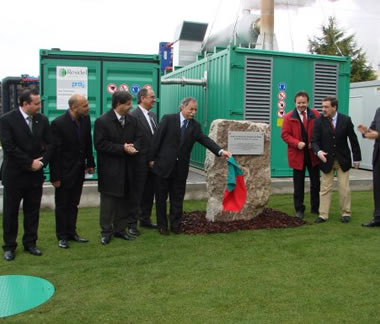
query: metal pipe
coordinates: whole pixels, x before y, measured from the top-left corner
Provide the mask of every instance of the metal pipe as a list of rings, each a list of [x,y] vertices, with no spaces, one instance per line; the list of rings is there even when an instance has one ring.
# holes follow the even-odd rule
[[[181,86],[190,85],[195,85],[200,86],[207,87],[207,80],[203,78],[199,79],[190,79],[183,77],[181,78],[163,79],[161,79],[161,83],[162,85],[171,84],[180,84]]]
[[[263,38],[263,42],[262,47],[264,49],[273,50],[274,48],[274,0],[261,0],[261,17],[260,28],[261,26],[260,34],[261,34]]]

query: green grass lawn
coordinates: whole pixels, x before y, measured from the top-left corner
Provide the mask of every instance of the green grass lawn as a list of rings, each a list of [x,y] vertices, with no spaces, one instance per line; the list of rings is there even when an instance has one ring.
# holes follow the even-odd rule
[[[91,240],[88,244],[71,243],[70,248],[66,250],[58,248],[55,233],[54,215],[52,211],[44,211],[41,215],[38,246],[43,250],[44,256],[36,257],[22,251],[22,246],[18,247],[15,261],[9,262],[0,259],[0,274],[19,274],[39,276],[52,282],[56,290],[54,296],[46,303],[27,312],[4,319],[0,319],[1,323],[227,323],[380,323],[380,228],[361,228],[360,223],[371,219],[373,209],[372,192],[354,192],[352,196],[352,223],[341,224],[338,209],[338,198],[335,192],[329,221],[322,224],[283,229],[244,231],[227,234],[161,236],[155,231],[142,229],[142,236],[132,243],[115,239],[107,246],[102,246],[99,241],[98,209],[81,209],[78,223],[78,232]],[[293,215],[292,195],[272,195],[268,206]],[[206,201],[189,201],[184,203],[186,211],[205,210]],[[312,222],[316,216],[306,213],[306,220]],[[21,228],[18,239],[20,243],[22,232]]]

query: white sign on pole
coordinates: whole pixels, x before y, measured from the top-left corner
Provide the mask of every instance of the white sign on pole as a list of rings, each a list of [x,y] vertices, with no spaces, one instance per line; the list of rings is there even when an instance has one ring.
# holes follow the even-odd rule
[[[68,100],[74,93],[82,95],[87,98],[88,94],[88,67],[64,66],[56,66],[56,78],[57,82],[56,87],[57,91],[56,95],[57,99],[57,110],[62,109],[68,109]]]

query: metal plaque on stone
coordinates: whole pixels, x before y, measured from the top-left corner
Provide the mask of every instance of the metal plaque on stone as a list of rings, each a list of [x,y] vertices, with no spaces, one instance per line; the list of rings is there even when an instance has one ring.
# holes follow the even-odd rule
[[[228,131],[228,151],[235,155],[264,155],[264,133],[258,132],[233,131],[232,131]]]

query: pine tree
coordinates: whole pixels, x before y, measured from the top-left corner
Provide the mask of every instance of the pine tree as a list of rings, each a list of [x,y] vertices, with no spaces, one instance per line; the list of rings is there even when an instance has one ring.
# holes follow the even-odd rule
[[[357,45],[354,34],[349,35],[345,35],[345,32],[337,26],[336,17],[329,17],[327,26],[321,26],[322,32],[322,37],[313,37],[313,39],[308,39],[309,44],[308,47],[310,53],[317,54],[339,56],[351,56],[351,72],[350,81],[353,82],[376,80],[376,74],[372,67],[368,64],[365,52],[359,47]]]

